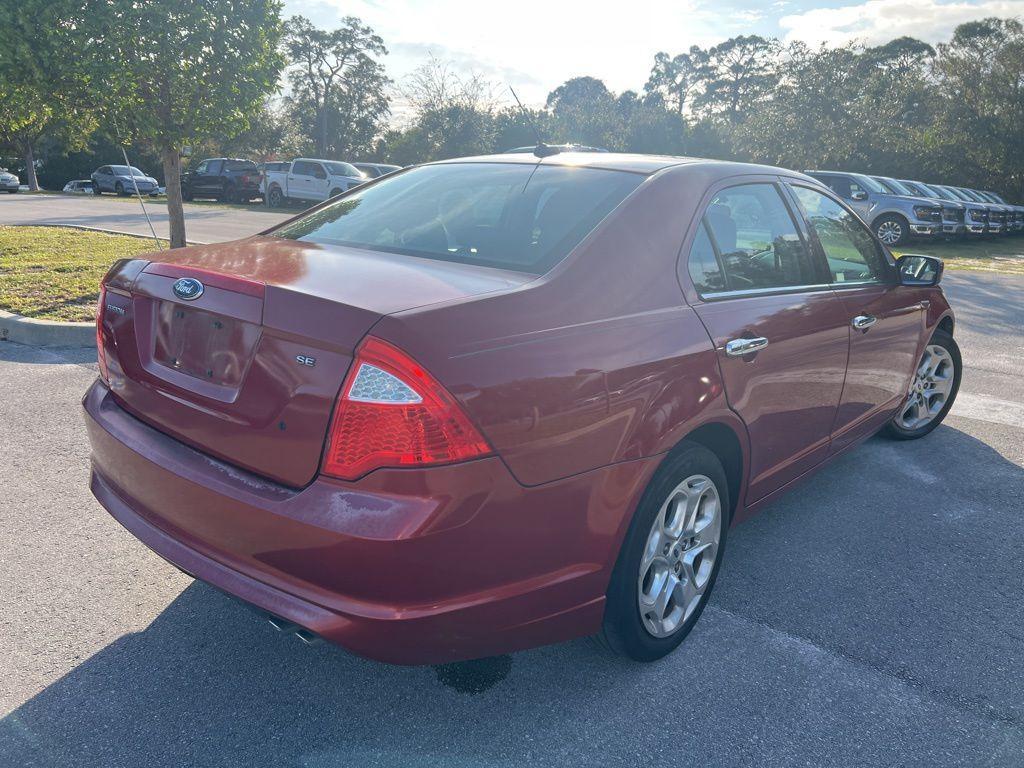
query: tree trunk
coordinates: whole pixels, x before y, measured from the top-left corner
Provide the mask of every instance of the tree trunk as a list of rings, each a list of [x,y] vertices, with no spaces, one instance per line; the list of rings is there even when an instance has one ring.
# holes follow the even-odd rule
[[[23,146],[23,157],[26,169],[27,183],[30,191],[38,193],[39,189],[34,162],[34,154],[31,142],[26,141]]]
[[[169,221],[170,239],[170,248],[186,247],[186,234],[180,182],[180,161],[179,150],[175,147],[162,149],[162,161],[165,183]]]

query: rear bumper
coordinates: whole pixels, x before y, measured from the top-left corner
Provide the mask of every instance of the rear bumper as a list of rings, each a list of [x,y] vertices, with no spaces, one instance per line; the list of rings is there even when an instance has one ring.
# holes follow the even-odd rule
[[[423,664],[489,656],[597,632],[603,615],[604,595],[628,516],[656,465],[658,457],[608,467],[530,489],[517,483],[498,457],[424,470],[378,470],[355,484],[318,479],[302,490],[290,489],[209,458],[135,419],[119,407],[104,384],[96,381],[82,401],[92,450],[92,492],[113,517],[148,547],[183,571],[360,655],[392,663]]]

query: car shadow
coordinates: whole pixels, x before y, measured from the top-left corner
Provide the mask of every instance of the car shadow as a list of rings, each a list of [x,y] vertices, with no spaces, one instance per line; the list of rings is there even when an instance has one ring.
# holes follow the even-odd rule
[[[243,605],[205,584],[192,582],[142,631],[121,636],[0,720],[0,763],[15,766],[72,764],[85,767],[185,765],[505,765],[555,762],[600,764],[641,739],[653,755],[677,728],[701,734],[710,756],[717,754],[712,732],[742,751],[754,717],[743,697],[791,702],[770,717],[775,726],[801,729],[817,708],[851,708],[829,715],[843,719],[869,708],[911,718],[904,727],[934,729],[931,743],[957,746],[964,737],[959,724],[946,733],[912,707],[919,696],[950,704],[966,730],[991,720],[1021,727],[1018,681],[1024,676],[1021,600],[1005,601],[1024,589],[1016,548],[1020,514],[1004,502],[1024,497],[1024,471],[986,444],[952,427],[943,425],[926,440],[903,444],[873,439],[731,534],[729,550],[712,606],[679,652],[658,664],[638,665],[613,657],[588,638],[468,665],[399,668],[358,658],[328,644],[305,646],[293,635],[280,634]],[[662,702],[681,708],[672,724],[637,714]],[[904,751],[887,727],[878,737],[893,761]],[[970,492],[975,484],[998,483],[998,495],[987,501]],[[826,688],[824,699],[808,699],[805,677]],[[871,728],[857,728],[858,748],[875,743]],[[972,473],[970,489],[947,471],[955,463],[958,474]],[[907,489],[928,488],[927,505]],[[66,621],[88,626],[96,617],[68,617]],[[60,642],[60,638],[34,637],[31,642]]]

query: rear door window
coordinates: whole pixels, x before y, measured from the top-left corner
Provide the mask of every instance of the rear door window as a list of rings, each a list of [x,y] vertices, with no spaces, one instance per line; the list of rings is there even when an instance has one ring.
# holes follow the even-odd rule
[[[606,216],[645,179],[645,175],[610,170],[529,163],[446,163],[424,166],[382,178],[371,186],[359,187],[342,198],[274,231],[278,237],[413,255],[432,259],[485,265],[539,274],[546,272],[568,254]]]
[[[691,255],[691,276],[696,284],[701,280],[707,289],[724,284],[724,289],[731,291],[758,290],[812,285],[819,282],[808,248],[801,236],[788,208],[775,185],[768,183],[758,183],[727,188],[714,196],[704,215],[704,222],[724,280],[715,275],[704,244],[699,235]]]

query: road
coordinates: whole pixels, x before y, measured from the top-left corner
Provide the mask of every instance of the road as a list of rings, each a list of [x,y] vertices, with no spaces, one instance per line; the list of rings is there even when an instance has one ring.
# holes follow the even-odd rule
[[[217,591],[180,574],[128,535],[94,501],[87,490],[88,452],[77,403],[96,371],[87,353],[0,345],[0,428],[4,460],[0,468],[0,616],[0,754],[10,766],[541,766],[760,765],[867,766],[1024,765],[1024,553],[1021,530],[1024,459],[1024,278],[952,272],[944,280],[958,314],[966,369],[961,396],[946,423],[924,440],[904,444],[874,438],[732,533],[721,576],[709,609],[678,652],[657,664],[637,665],[611,657],[587,639],[457,668],[398,668],[355,658],[330,645],[304,647]]]
[[[121,199],[106,195],[99,197],[89,195],[19,194],[15,195],[0,195],[0,224],[74,225],[116,230],[150,236],[150,230],[137,200]],[[186,231],[189,242],[217,242],[241,238],[269,228],[295,214],[298,210],[270,210],[255,202],[247,208],[203,203],[185,204]],[[158,236],[167,238],[169,234],[167,208],[163,201],[146,201],[146,208]]]

